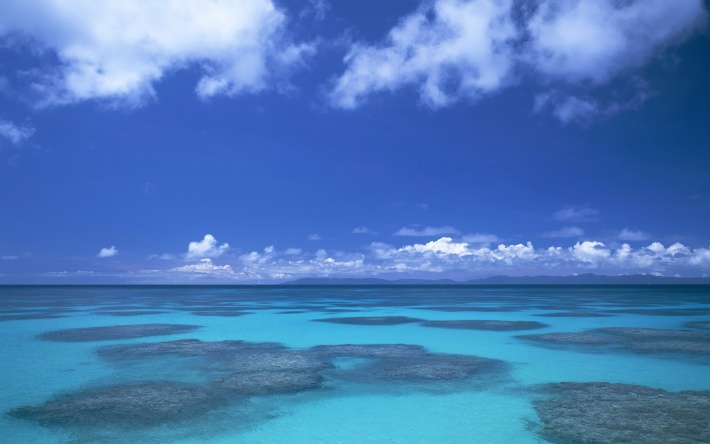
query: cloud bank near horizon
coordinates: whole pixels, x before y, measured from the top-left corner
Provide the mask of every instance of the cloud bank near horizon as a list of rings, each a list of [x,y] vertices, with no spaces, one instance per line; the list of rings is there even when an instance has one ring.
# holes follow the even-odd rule
[[[436,279],[456,277],[463,280],[494,274],[523,275],[556,275],[589,272],[614,275],[639,273],[672,276],[705,276],[710,270],[710,248],[691,248],[677,242],[669,246],[656,241],[635,249],[627,242],[613,248],[603,242],[590,240],[578,241],[570,246],[553,246],[537,248],[530,242],[514,244],[501,243],[496,246],[475,244],[445,236],[425,243],[406,244],[399,247],[380,242],[371,242],[363,252],[330,251],[319,249],[312,253],[293,248],[279,250],[272,246],[236,256],[223,257],[223,264],[213,262],[229,248],[216,245],[216,240],[206,237],[201,243],[191,243],[204,247],[205,251],[191,258],[196,262],[165,269],[154,269],[125,273],[103,274],[93,271],[82,271],[78,274],[65,271],[50,273],[54,277],[104,276],[138,282],[208,282],[212,281],[240,283],[261,282],[276,282],[305,277],[373,277],[396,278],[410,277]]]

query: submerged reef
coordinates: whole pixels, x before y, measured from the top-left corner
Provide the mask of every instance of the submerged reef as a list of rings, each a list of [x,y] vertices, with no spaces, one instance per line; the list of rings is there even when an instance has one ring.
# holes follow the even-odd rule
[[[632,314],[654,316],[683,316],[705,315],[710,314],[710,308],[706,307],[701,307],[697,308],[654,308],[642,309],[638,308],[628,309],[617,309],[608,311],[611,313],[617,313]]]
[[[267,370],[235,373],[224,378],[217,379],[212,387],[220,391],[245,396],[294,393],[319,388],[324,378],[316,369],[306,369],[297,371],[287,370]]]
[[[417,308],[425,310],[447,312],[513,312],[520,311],[520,309],[513,307],[482,307],[460,306],[429,306],[427,307],[417,307]]]
[[[120,325],[69,329],[46,332],[38,336],[40,339],[53,341],[74,342],[101,341],[136,338],[167,335],[190,332],[202,327],[193,325],[171,324],[137,324],[135,325]]]
[[[612,443],[684,444],[710,442],[710,391],[690,391],[674,392],[634,385],[599,382],[585,383],[551,383],[541,388],[545,397],[533,403],[541,422],[538,432],[542,438],[553,443],[605,444]]]
[[[697,329],[710,330],[710,321],[695,321],[693,322],[687,322],[683,324],[685,327]]]
[[[331,318],[313,319],[314,322],[324,322],[341,324],[360,325],[371,325],[375,326],[388,325],[397,325],[401,324],[421,322],[423,320],[416,318],[412,318],[404,316],[371,316],[367,317],[345,317]]]
[[[156,364],[174,366],[176,374],[194,373],[203,384],[168,381],[143,381],[85,389],[56,397],[42,404],[15,408],[8,413],[11,417],[35,421],[46,426],[80,427],[91,425],[141,428],[180,422],[255,396],[284,395],[327,388],[337,389],[337,381],[364,384],[379,383],[375,387],[380,390],[383,384],[417,383],[422,388],[457,380],[461,385],[455,389],[470,389],[481,378],[497,377],[507,374],[507,365],[502,361],[474,356],[432,353],[422,346],[401,344],[346,345],[324,345],[306,349],[291,349],[281,344],[268,342],[263,343],[234,340],[207,342],[193,339],[163,342],[102,346],[96,350],[99,357],[128,371],[131,365]],[[355,365],[342,366],[343,360]]]
[[[662,356],[674,356],[683,355],[704,358],[710,357],[710,333],[690,330],[614,327],[588,330],[584,332],[564,332],[540,334],[519,335],[518,338],[548,345],[608,346],[634,353],[655,354]]]
[[[26,406],[13,409],[8,412],[9,417],[32,420],[46,426],[100,426],[141,427],[185,420],[204,413],[217,405],[221,405],[223,401],[212,396],[201,387],[173,382],[161,381],[125,384],[88,389],[57,397],[37,406]]]
[[[192,312],[193,315],[202,316],[227,317],[237,317],[246,315],[254,313],[246,311],[226,310],[220,310],[208,311],[196,311]]]
[[[6,314],[0,315],[0,322],[9,321],[29,320],[44,319],[51,319],[60,318],[65,316],[57,314],[49,313],[19,313],[15,314]]]
[[[491,320],[438,320],[434,321],[423,321],[421,326],[428,327],[455,329],[483,330],[490,331],[512,331],[538,329],[548,327],[547,324],[534,321],[513,321]]]
[[[584,311],[565,311],[563,312],[557,312],[541,314],[534,315],[540,317],[610,317],[614,315],[607,313]]]
[[[165,311],[141,310],[136,310],[132,311],[128,310],[119,310],[117,311],[99,311],[93,312],[98,315],[117,316],[121,316],[125,317],[132,316],[155,315],[169,313]]]
[[[317,346],[311,350],[326,358],[361,358],[358,364],[349,368],[339,370],[336,375],[338,378],[364,382],[377,380],[395,382],[423,382],[464,380],[475,376],[504,374],[507,370],[507,366],[503,361],[476,356],[434,353],[429,352],[423,347],[414,345],[396,344],[356,345]]]

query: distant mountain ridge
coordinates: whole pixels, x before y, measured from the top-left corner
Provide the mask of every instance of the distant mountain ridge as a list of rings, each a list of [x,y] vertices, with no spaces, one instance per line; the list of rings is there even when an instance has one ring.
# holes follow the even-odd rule
[[[464,281],[458,281],[447,279],[430,280],[426,279],[398,279],[392,280],[377,278],[304,278],[282,283],[281,285],[376,285],[382,286],[391,285],[710,285],[710,278],[696,277],[670,277],[640,274],[612,276],[588,273],[579,275],[559,276],[532,276],[514,277],[501,275]]]

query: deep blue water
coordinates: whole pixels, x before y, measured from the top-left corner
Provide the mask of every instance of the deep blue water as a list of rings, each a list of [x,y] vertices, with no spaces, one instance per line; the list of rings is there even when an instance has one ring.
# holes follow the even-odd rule
[[[658,442],[708,442],[710,389],[710,286],[532,286],[242,287],[174,286],[158,287],[0,286],[0,442],[77,443],[151,442],[210,443],[465,443],[608,442]],[[582,383],[573,385],[549,385],[562,382]]]

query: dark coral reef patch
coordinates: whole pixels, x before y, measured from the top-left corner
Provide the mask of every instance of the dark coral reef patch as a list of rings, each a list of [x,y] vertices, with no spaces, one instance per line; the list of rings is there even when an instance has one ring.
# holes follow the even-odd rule
[[[404,316],[368,316],[366,317],[342,317],[330,318],[314,319],[315,322],[322,322],[355,325],[369,325],[373,326],[392,325],[421,322],[423,320]]]
[[[674,356],[690,356],[703,359],[710,356],[710,333],[688,330],[618,327],[610,327],[589,330],[584,332],[563,332],[543,334],[533,334],[517,336],[518,338],[548,345],[609,346],[619,350],[623,350],[634,353],[655,354],[662,357]]]
[[[347,381],[362,384],[391,384],[412,383],[433,385],[453,381],[468,384],[490,376],[506,374],[507,366],[503,361],[474,356],[432,353],[417,345],[394,344],[356,345],[351,344],[318,346],[308,349],[291,349],[281,344],[268,342],[263,343],[234,340],[207,342],[194,339],[186,339],[165,342],[128,344],[101,347],[96,350],[99,357],[124,369],[150,362],[164,364],[166,358],[179,372],[196,372],[204,382],[200,384],[171,381],[143,381],[85,389],[56,397],[40,405],[19,407],[8,412],[12,417],[30,420],[49,426],[77,427],[90,425],[140,428],[180,422],[256,396],[286,395],[328,388],[337,388],[337,381]],[[343,367],[336,364],[344,359],[354,361],[355,365]]]
[[[151,426],[163,423],[181,421],[204,413],[222,402],[221,398],[217,399],[201,387],[173,382],[161,381],[152,381],[142,383],[124,384],[84,390],[54,398],[40,405],[19,407],[9,411],[8,415],[15,418],[32,420],[46,426],[99,426],[140,427]]]
[[[199,328],[201,326],[177,324],[137,324],[135,325],[119,325],[95,327],[80,328],[52,331],[44,333],[38,336],[40,339],[53,341],[74,342],[100,341],[126,339],[176,334],[189,332]]]
[[[436,320],[432,321],[423,321],[421,326],[428,327],[455,329],[481,330],[490,331],[513,331],[537,329],[548,327],[547,324],[534,321],[515,321],[493,320]]]
[[[541,314],[534,315],[541,317],[578,317],[582,318],[593,317],[609,317],[614,315],[607,313],[596,312],[590,311],[566,311],[562,312],[557,312]]]
[[[397,344],[349,345],[318,346],[311,349],[316,353],[326,358],[358,358],[362,361],[357,365],[337,372],[337,377],[356,381],[365,381],[412,382],[416,383],[442,381],[464,380],[479,376],[502,375],[507,371],[507,366],[503,361],[476,356],[434,353],[429,352],[423,347],[415,345]]]
[[[692,321],[694,322],[689,322],[683,323],[684,327],[698,329],[706,330],[710,330],[710,321]]]
[[[642,386],[601,382],[583,383],[564,382],[546,385],[542,390],[546,397],[535,402],[534,406],[541,422],[538,432],[548,442],[563,444],[575,443],[586,444],[627,443],[669,444],[701,443],[710,442],[710,429],[708,421],[710,417],[710,391],[693,391],[671,392]]]

